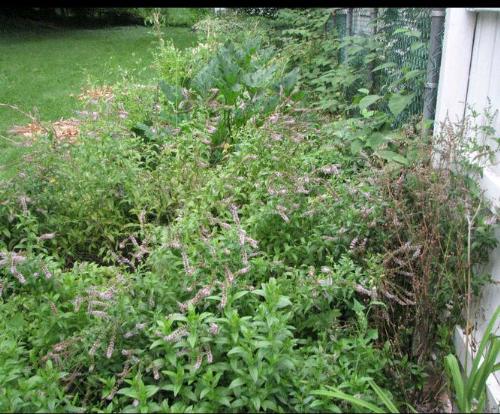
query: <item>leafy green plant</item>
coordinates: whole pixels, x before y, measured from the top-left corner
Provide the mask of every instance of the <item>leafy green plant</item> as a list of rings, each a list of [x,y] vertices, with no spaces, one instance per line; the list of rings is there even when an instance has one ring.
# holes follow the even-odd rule
[[[474,412],[483,412],[485,408],[486,398],[486,382],[490,374],[500,370],[500,366],[496,361],[500,352],[500,338],[492,332],[500,314],[500,307],[497,307],[486,328],[471,366],[470,371],[463,374],[457,359],[454,354],[448,354],[444,361],[448,378],[455,394],[455,400],[458,410],[465,413]]]
[[[314,394],[343,400],[352,404],[353,405],[374,413],[386,413],[384,412],[396,413],[401,412],[390,398],[373,380],[369,379],[368,383],[383,404],[383,408],[357,397],[349,395],[337,389],[327,390],[318,390],[311,392]],[[413,410],[411,411],[415,412],[417,411]]]

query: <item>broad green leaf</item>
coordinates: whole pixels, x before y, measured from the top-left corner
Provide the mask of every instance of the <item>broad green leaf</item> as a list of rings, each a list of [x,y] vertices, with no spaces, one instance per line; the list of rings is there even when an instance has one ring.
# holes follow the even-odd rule
[[[202,400],[206,395],[207,394],[211,391],[211,388],[208,387],[203,389],[202,390],[200,393],[200,400]]]
[[[376,149],[381,145],[387,140],[385,135],[379,132],[375,132],[368,137],[367,142],[367,146],[371,147],[372,149]]]
[[[179,313],[174,313],[170,315],[169,316],[169,320],[174,321],[187,321],[187,317],[183,314]]]
[[[275,412],[277,411],[277,407],[275,403],[273,401],[269,400],[266,400],[262,402],[262,408],[263,408],[267,410],[271,410]]]
[[[389,100],[388,105],[390,110],[392,114],[396,117],[405,110],[407,106],[411,103],[414,97],[414,94],[405,95],[397,94],[393,94]]]
[[[237,378],[231,382],[228,388],[230,389],[238,387],[244,384],[245,384],[245,382],[244,380],[240,378]]]
[[[174,391],[174,396],[178,396],[177,395],[180,391],[182,387],[182,383],[177,383],[179,384],[175,384],[174,386],[173,393]]]
[[[294,87],[297,83],[299,76],[300,69],[297,67],[290,72],[281,79],[281,84],[283,87],[285,95],[289,95],[292,91]]]
[[[380,65],[379,65],[373,69],[373,73],[374,72],[384,69],[395,67],[398,66],[393,62],[386,62],[388,63],[384,63]]]
[[[412,43],[410,47],[410,51],[415,51],[422,48],[424,45],[425,47],[425,43],[421,42],[414,42],[416,43]]]
[[[149,398],[151,397],[158,392],[159,388],[158,386],[152,385],[148,385],[145,387],[146,391],[147,398]]]
[[[261,340],[259,341],[255,341],[254,344],[255,348],[267,348],[272,346],[272,343],[269,341],[265,340]]]
[[[235,300],[240,298],[244,296],[250,292],[246,290],[241,290],[243,291],[239,291],[234,295],[233,299]]]
[[[197,341],[197,336],[192,334],[190,334],[187,339],[188,342],[191,348],[193,349]]]
[[[224,396],[222,396],[218,398],[218,402],[228,407],[232,406],[231,405],[231,403],[228,397]]]
[[[255,396],[256,397],[252,397],[251,400],[253,404],[256,411],[256,412],[260,411],[261,404],[260,399],[259,397]]]
[[[256,383],[258,382],[258,371],[256,367],[254,366],[250,367],[249,368],[249,373],[251,377],[255,384]]]
[[[407,81],[422,75],[425,73],[423,72],[425,71],[416,69],[417,70],[412,70],[406,73],[403,77],[405,81]]]
[[[360,109],[361,110],[366,109],[371,105],[376,102],[382,97],[378,95],[368,95],[364,97],[363,97],[358,104],[358,106]]]
[[[351,146],[351,151],[353,155],[355,155],[359,153],[363,146],[362,142],[360,140],[356,139],[352,141]]]
[[[380,150],[382,151],[377,151],[376,154],[382,158],[388,161],[393,161],[399,163],[403,165],[408,165],[408,161],[406,158],[395,152],[387,150]]]
[[[289,299],[289,298],[284,296],[280,296],[280,297],[277,304],[277,308],[281,308],[292,305],[292,303]]]
[[[247,351],[241,347],[239,346],[233,348],[229,351],[228,351],[227,355],[239,354],[243,354],[243,355],[247,353]]]
[[[161,82],[160,80],[160,87],[162,91],[166,97],[169,101],[174,103],[178,103],[183,100],[182,89],[181,87],[177,85],[173,85],[169,84],[162,80]]]
[[[127,396],[134,399],[138,399],[139,397],[137,392],[133,388],[127,387],[125,388],[123,388],[117,391],[118,394],[126,395]]]

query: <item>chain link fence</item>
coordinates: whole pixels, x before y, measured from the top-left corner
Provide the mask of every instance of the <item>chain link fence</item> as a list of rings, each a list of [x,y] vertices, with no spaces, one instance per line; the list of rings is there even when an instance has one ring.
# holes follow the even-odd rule
[[[349,35],[371,36],[376,32],[383,40],[385,52],[385,62],[392,62],[396,64],[393,68],[388,67],[378,71],[376,78],[378,89],[387,89],[392,85],[391,89],[395,92],[403,88],[415,94],[413,101],[398,118],[397,124],[401,124],[415,116],[421,116],[424,112],[424,105],[434,105],[437,93],[437,84],[427,85],[430,89],[426,92],[426,68],[428,72],[429,61],[434,71],[439,71],[440,58],[440,50],[435,51],[433,56],[430,56],[432,8],[380,8],[376,9],[366,8],[338,9],[331,19],[330,28],[335,28],[336,35],[341,39]],[[397,80],[401,77],[401,72],[411,74],[405,82],[397,84]],[[343,62],[346,58],[346,52],[344,49],[338,58]],[[441,44],[444,30],[440,30],[438,43]],[[431,114],[434,108],[425,108]],[[425,93],[433,95],[424,99]]]

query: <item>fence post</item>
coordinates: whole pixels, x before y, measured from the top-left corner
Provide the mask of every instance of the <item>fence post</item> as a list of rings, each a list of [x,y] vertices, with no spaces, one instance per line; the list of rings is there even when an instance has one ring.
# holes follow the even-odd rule
[[[370,16],[370,21],[372,25],[372,29],[374,36],[377,32],[377,26],[378,12],[378,8],[375,7],[371,9]]]
[[[377,33],[377,27],[378,9],[375,7],[370,9],[370,23],[372,27],[372,32],[374,37]],[[373,72],[375,60],[373,60],[369,63],[368,68],[368,76],[371,90],[375,89],[375,76]]]
[[[348,8],[347,10],[346,19],[346,32],[347,36],[352,36],[353,34],[353,10],[352,8]]]
[[[435,115],[437,85],[438,83],[442,44],[442,34],[444,26],[445,12],[445,8],[433,8],[431,11],[431,20],[430,39],[429,52],[427,66],[426,82],[424,92],[424,103],[423,114],[424,120],[433,120]]]
[[[331,29],[332,31],[336,29],[336,18],[337,8],[333,8],[331,12],[332,27]]]

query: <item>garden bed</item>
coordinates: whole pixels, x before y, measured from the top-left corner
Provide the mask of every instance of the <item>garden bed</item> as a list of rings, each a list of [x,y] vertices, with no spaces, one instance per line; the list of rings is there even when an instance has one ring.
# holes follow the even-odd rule
[[[430,156],[433,143],[455,160],[463,160],[459,134],[451,126],[446,135],[431,143],[421,123],[410,122],[402,128],[392,127],[410,100],[404,90],[376,94],[363,87],[363,72],[353,67],[358,81],[334,89],[337,80],[351,70],[338,62],[325,69],[323,62],[339,50],[317,51],[317,42],[324,36],[321,24],[306,26],[322,13],[316,10],[299,32],[276,30],[266,18],[209,17],[196,25],[201,44],[181,51],[167,40],[155,52],[156,84],[123,81],[106,88],[82,91],[81,109],[72,124],[71,139],[62,139],[56,125],[38,120],[39,127],[16,130],[30,135],[30,147],[15,176],[0,181],[0,378],[5,385],[0,391],[0,411],[208,412],[235,411],[321,412],[405,410],[410,405],[427,410],[441,410],[450,405],[443,374],[443,356],[450,351],[452,326],[458,321],[468,291],[463,276],[494,247],[493,224],[472,182],[459,170],[453,171],[446,157],[433,169]],[[331,90],[326,91],[315,80],[326,74]],[[467,232],[471,212],[475,212],[473,232]],[[487,278],[474,277],[474,289]]]

